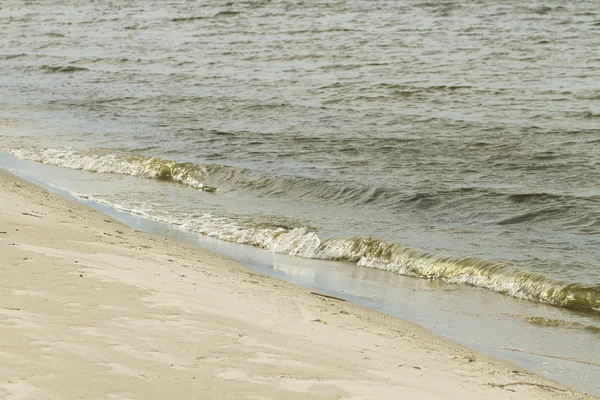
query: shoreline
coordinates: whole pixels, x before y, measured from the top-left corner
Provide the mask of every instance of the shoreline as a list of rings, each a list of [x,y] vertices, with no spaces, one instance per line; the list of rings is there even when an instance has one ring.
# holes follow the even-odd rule
[[[102,213],[48,191],[0,169],[0,239],[2,272],[0,346],[0,398],[98,398],[187,398],[202,395],[211,398],[389,398],[404,394],[413,398],[492,398],[587,399],[587,395],[441,338],[417,325],[355,304],[314,295],[307,289],[254,272],[237,262],[196,246],[132,230]]]

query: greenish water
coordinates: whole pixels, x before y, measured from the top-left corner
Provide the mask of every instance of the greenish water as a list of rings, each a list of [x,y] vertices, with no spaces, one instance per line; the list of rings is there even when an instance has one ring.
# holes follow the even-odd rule
[[[600,325],[600,59],[600,7],[596,1],[377,1],[351,0],[301,3],[282,1],[224,2],[157,1],[101,2],[44,0],[33,3],[5,0],[0,8],[0,148],[18,158],[90,173],[83,179],[50,181],[77,196],[152,219],[177,224],[182,230],[300,258],[345,262],[351,265],[452,284],[459,290],[482,289],[518,299],[565,308],[575,320],[562,323],[549,316],[528,316],[536,324],[570,333],[581,328],[591,332]],[[590,343],[590,352],[597,352],[598,343]]]

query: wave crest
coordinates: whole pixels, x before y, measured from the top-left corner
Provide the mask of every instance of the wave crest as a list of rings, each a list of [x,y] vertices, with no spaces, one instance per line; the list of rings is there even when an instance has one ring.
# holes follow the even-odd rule
[[[591,286],[578,283],[569,283],[557,281],[532,273],[520,271],[502,263],[472,258],[464,258],[440,256],[408,248],[400,244],[382,241],[375,238],[328,239],[319,248],[319,258],[356,262],[360,266],[391,271],[404,275],[430,279],[438,279],[453,283],[462,283],[484,288],[515,297],[572,309],[600,312],[600,286]]]
[[[440,256],[409,248],[399,243],[388,242],[374,237],[320,238],[315,231],[305,227],[295,227],[257,223],[249,220],[237,219],[207,214],[176,222],[184,229],[227,241],[255,246],[272,252],[310,258],[354,263],[359,266],[390,271],[403,275],[429,279],[437,279],[452,283],[461,283],[488,289],[510,296],[595,313],[600,312],[600,286],[595,286],[557,281],[532,273],[518,270],[509,264],[472,258]],[[203,181],[210,176],[213,180],[256,190],[261,194],[279,192],[287,181],[264,175],[254,175],[250,170],[208,164],[180,163],[163,159],[128,155],[105,154],[97,151],[88,153],[72,150],[24,148],[7,150],[17,157],[59,166],[96,172],[116,173],[175,182],[206,191],[217,191],[215,187],[206,185]],[[351,190],[338,192],[338,196],[347,202],[349,198],[369,198],[377,202],[385,191],[369,190],[358,193]],[[293,187],[287,186],[284,191],[300,191],[308,182],[300,179]],[[322,185],[313,196],[324,195],[328,186]],[[537,196],[524,195],[525,199]]]
[[[115,173],[174,182],[186,185],[196,189],[211,192],[217,191],[216,187],[206,185],[201,180],[203,176],[207,174],[206,168],[201,165],[190,163],[180,163],[155,157],[144,157],[129,155],[122,155],[94,153],[86,153],[73,150],[41,149],[26,148],[24,149],[9,149],[10,153],[19,158],[67,168],[104,173]]]
[[[398,243],[388,242],[372,237],[332,238],[322,240],[315,231],[302,227],[273,227],[236,222],[226,218],[216,218],[208,214],[183,225],[182,228],[227,241],[252,245],[272,252],[308,258],[354,263],[358,266],[389,271],[402,275],[476,286],[514,297],[588,312],[600,312],[600,286],[592,286],[579,283],[570,283],[553,280],[537,274],[518,270],[507,264],[473,258],[462,258],[436,255],[410,248]]]

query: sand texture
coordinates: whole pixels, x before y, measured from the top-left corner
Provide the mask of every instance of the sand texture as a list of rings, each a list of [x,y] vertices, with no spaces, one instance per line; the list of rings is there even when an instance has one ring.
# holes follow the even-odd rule
[[[349,303],[317,296],[307,290],[256,273],[225,257],[188,245],[135,231],[100,213],[2,172],[0,176],[0,399],[392,399],[585,399],[583,394],[449,342],[413,324]]]

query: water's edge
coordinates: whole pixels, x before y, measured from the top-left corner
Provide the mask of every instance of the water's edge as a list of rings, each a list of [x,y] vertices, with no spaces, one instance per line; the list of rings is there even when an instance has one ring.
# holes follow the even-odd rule
[[[518,366],[544,377],[579,390],[589,391],[590,387],[583,387],[560,373],[561,369],[556,372],[540,370],[539,366],[552,362],[552,356],[537,354],[515,348],[495,347],[459,336],[455,330],[445,331],[447,321],[442,321],[430,314],[430,310],[416,309],[412,308],[417,302],[411,302],[411,311],[399,308],[385,300],[385,294],[379,298],[377,288],[371,293],[340,289],[353,280],[354,272],[350,269],[358,267],[328,261],[306,260],[290,256],[271,253],[248,245],[231,243],[181,230],[179,226],[158,221],[118,210],[91,200],[76,197],[67,192],[31,175],[11,169],[4,165],[1,168],[8,172],[25,179],[52,192],[101,212],[133,229],[187,243],[221,254],[237,261],[261,274],[324,293],[340,297],[346,300],[388,315],[415,323],[443,338]],[[416,281],[422,284],[430,284],[419,279],[397,276],[409,282]],[[384,271],[367,271],[368,274],[384,274],[393,275]],[[410,287],[406,290],[418,290]]]
[[[149,216],[153,219],[181,225],[187,230],[229,242],[248,244],[271,252],[311,259],[348,262],[363,267],[384,270],[407,276],[438,280],[453,283],[462,283],[491,290],[509,296],[600,315],[600,287],[575,278],[568,281],[525,268],[507,260],[488,259],[460,253],[452,255],[445,252],[428,251],[396,241],[358,232],[329,236],[320,229],[290,221],[264,219],[240,221],[230,215],[197,214],[192,217],[182,214],[167,216],[154,207],[144,211],[96,196],[80,195],[70,192],[78,197],[85,197],[124,211]],[[220,191],[220,186],[231,184],[236,187],[253,186],[250,170],[211,164],[182,163],[157,157],[144,157],[100,151],[78,151],[70,149],[25,148],[21,149],[0,147],[4,151],[19,159],[65,168],[119,176],[129,176],[169,183],[177,183],[195,189],[211,192]],[[340,193],[331,184],[313,180],[308,187],[321,186],[315,193],[308,189],[301,178],[301,191],[305,196],[311,193],[317,197],[304,202],[318,202],[320,195],[334,200]],[[262,188],[269,186],[269,193],[285,181],[289,184],[293,178],[263,175],[258,179]],[[342,191],[359,192],[371,190],[345,186]],[[262,203],[257,207],[269,211],[274,204]],[[343,195],[340,203],[332,203],[341,206],[351,199]],[[207,178],[220,185],[212,186],[204,183]]]

